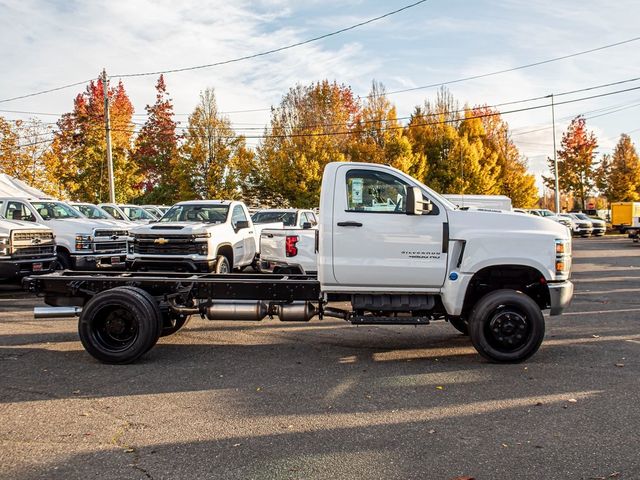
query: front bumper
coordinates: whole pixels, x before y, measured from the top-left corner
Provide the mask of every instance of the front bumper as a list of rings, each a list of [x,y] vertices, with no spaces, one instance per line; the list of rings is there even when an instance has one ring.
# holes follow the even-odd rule
[[[28,275],[50,273],[52,265],[55,260],[55,257],[45,257],[47,258],[33,259],[24,259],[20,260],[8,258],[5,260],[0,261],[0,279],[5,280],[19,278]],[[36,269],[33,267],[39,265]]]
[[[564,309],[570,305],[572,299],[574,287],[572,282],[568,281],[556,283],[550,283],[548,284],[550,299],[550,315],[561,315]]]
[[[215,272],[216,263],[216,259],[209,259],[195,260],[187,258],[171,258],[153,257],[133,258],[129,255],[126,262],[128,270],[137,271],[158,271],[181,272],[197,272],[206,273]]]
[[[71,269],[76,270],[122,269],[125,269],[126,265],[126,253],[99,254],[89,253],[87,254],[71,254]]]

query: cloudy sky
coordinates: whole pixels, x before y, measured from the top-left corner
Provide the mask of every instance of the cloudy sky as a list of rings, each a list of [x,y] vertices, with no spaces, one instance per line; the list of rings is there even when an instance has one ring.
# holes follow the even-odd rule
[[[258,58],[221,66],[169,74],[165,78],[182,126],[204,88],[215,87],[219,105],[240,132],[250,134],[267,122],[269,106],[277,104],[290,87],[326,78],[350,85],[356,94],[366,95],[374,78],[391,91],[436,84],[534,63],[640,37],[638,1],[570,0],[429,0],[423,4],[371,24],[320,41]],[[208,1],[114,0],[107,2],[68,0],[0,0],[0,57],[2,61],[0,100],[87,80],[98,75],[103,67],[112,76],[167,70],[218,62],[285,46],[353,25],[409,4],[413,0],[305,0]],[[448,88],[461,103],[495,105],[640,77],[638,61],[639,40],[619,46],[518,71],[450,84]],[[630,133],[635,143],[640,137],[640,90],[556,106],[558,140],[572,117],[582,113],[600,141],[599,153],[610,152],[621,132]],[[506,115],[514,138],[537,177],[546,172],[545,157],[552,154],[551,110],[545,108]],[[80,86],[0,104],[0,115],[12,120],[31,116],[6,110],[58,114],[71,110],[73,97],[84,88]],[[145,105],[153,102],[157,75],[121,78],[142,122]],[[426,99],[434,97],[437,87],[390,95],[401,116],[406,116]],[[556,98],[558,102],[640,86],[639,81]],[[545,104],[546,100],[502,107],[506,110]],[[38,115],[43,121],[55,122],[55,115]]]

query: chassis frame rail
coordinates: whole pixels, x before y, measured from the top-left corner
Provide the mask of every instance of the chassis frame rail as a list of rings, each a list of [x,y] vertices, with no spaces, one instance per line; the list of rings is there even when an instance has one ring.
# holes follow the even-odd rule
[[[225,274],[153,272],[83,272],[65,271],[24,278],[23,283],[24,289],[44,297],[46,304],[54,306],[83,306],[90,298],[99,293],[116,287],[129,286],[142,288],[155,297],[166,297],[171,295],[188,293],[192,298],[218,300],[259,300],[285,302],[302,301],[317,301],[321,298],[320,284],[315,276],[303,275]]]

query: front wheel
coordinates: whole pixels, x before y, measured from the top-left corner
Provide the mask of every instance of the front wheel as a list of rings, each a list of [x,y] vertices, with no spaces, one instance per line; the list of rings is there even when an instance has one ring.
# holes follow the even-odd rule
[[[543,315],[538,305],[524,293],[513,290],[504,289],[492,292],[481,298],[474,307],[469,319],[469,332],[472,343],[480,355],[491,361],[503,363],[512,363],[521,362],[531,357],[539,348],[544,338],[545,326]]]
[[[223,255],[218,255],[216,260],[215,271],[216,274],[226,274],[230,273],[231,269],[229,262],[229,260]]]

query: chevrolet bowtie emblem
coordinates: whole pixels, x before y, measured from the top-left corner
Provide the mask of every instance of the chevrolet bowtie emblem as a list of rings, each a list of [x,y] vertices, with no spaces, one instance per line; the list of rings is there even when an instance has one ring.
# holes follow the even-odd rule
[[[33,238],[31,241],[31,242],[33,245],[37,245],[41,243],[41,239],[37,238]]]
[[[154,240],[155,245],[156,244],[163,245],[169,242],[170,241],[164,238],[158,238]]]

